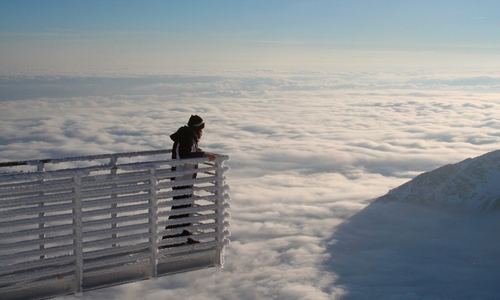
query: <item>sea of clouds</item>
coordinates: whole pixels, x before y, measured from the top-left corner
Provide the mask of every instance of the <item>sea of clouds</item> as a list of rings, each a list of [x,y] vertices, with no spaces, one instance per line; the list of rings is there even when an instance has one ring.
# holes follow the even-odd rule
[[[424,172],[498,149],[500,144],[500,72],[284,72],[269,70],[226,72],[196,71],[172,74],[134,74],[125,70],[98,74],[41,73],[37,72],[3,73],[0,77],[0,161],[7,161],[171,148],[170,134],[186,123],[191,114],[198,114],[206,120],[206,127],[200,145],[204,150],[230,156],[227,184],[231,187],[231,243],[226,249],[225,266],[181,274],[84,293],[82,299],[493,299],[500,297],[500,242],[497,236],[500,220],[497,212],[446,211],[405,203],[373,203],[374,199]],[[60,299],[76,299],[73,295]]]

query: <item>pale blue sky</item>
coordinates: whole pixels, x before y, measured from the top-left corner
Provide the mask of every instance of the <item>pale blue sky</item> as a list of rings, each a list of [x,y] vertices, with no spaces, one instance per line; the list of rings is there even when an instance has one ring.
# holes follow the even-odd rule
[[[122,69],[164,71],[198,69],[329,69],[458,68],[495,68],[500,66],[500,1],[387,1],[383,0],[333,1],[103,1],[0,1],[0,69],[31,68],[51,68],[77,71],[87,69]]]

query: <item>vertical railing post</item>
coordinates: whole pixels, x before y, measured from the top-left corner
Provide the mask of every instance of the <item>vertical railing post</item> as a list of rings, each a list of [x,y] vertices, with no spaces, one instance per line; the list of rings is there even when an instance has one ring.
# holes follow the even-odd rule
[[[150,207],[148,211],[149,215],[149,239],[150,247],[151,273],[150,278],[157,278],[157,269],[158,261],[157,263],[158,247],[158,231],[157,227],[158,217],[158,198],[156,169],[154,167],[149,169],[150,173],[150,186],[149,195],[150,193],[149,202]]]
[[[215,186],[217,187],[215,193],[216,197],[217,215],[217,248],[216,265],[222,268],[224,264],[224,248],[230,241],[226,238],[229,234],[229,232],[226,228],[229,224],[228,220],[225,219],[229,217],[229,213],[225,209],[229,208],[229,204],[225,201],[230,199],[227,193],[227,187],[225,183],[225,174],[224,174],[227,169],[222,163],[226,160],[223,158],[218,158],[216,161],[216,181]]]
[[[215,176],[215,186],[218,188],[215,190],[216,200],[216,212],[217,218],[216,222],[217,224],[216,228],[217,234],[216,241],[217,239],[217,246],[216,265],[222,265],[222,253],[224,238],[223,234],[224,230],[224,222],[223,224],[224,213],[223,200],[224,200],[222,191],[223,185],[223,174],[222,164],[218,157],[214,162],[216,167]]]
[[[43,232],[39,234],[40,243],[39,248],[42,252],[45,249],[44,240],[46,236],[44,232]],[[41,163],[37,165],[37,171],[40,172],[44,172],[44,162],[41,162]],[[38,225],[38,229],[42,229],[45,227],[45,223],[41,221]],[[45,215],[45,214],[42,210],[38,215],[38,216],[42,220]],[[42,201],[38,203],[39,208],[44,206],[44,202]],[[43,185],[44,181],[44,179],[40,179],[39,181],[40,185]],[[43,190],[37,195],[42,196],[44,194]],[[40,255],[40,259],[44,259],[45,255],[41,254],[43,255]]]
[[[74,238],[73,242],[74,244],[75,268],[75,293],[77,296],[81,296],[83,291],[82,287],[83,281],[83,239],[82,216],[82,207],[81,184],[81,174],[78,174],[73,177],[73,191],[74,195],[73,202],[73,234]]]
[[[113,178],[117,173],[117,169],[116,165],[118,157],[116,156],[112,156],[110,160],[111,170],[110,172]],[[117,223],[113,221],[117,218],[117,213],[112,212],[111,215],[112,222],[111,227],[113,229],[112,238],[114,240],[116,240],[117,236],[117,234],[115,230],[117,227]],[[117,208],[117,202],[115,201],[116,202],[112,202],[111,207],[113,211]],[[117,200],[117,195],[116,193],[112,193],[110,198]],[[112,184],[112,189],[113,189],[117,188],[117,184]],[[116,247],[117,245],[118,244],[114,243],[113,242],[112,247]]]

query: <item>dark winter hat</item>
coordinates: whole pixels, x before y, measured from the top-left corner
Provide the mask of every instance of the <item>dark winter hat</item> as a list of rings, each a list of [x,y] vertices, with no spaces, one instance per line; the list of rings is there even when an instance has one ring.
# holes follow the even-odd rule
[[[200,116],[196,115],[191,115],[191,116],[188,122],[188,126],[192,128],[203,129],[204,127],[204,122],[202,118]]]

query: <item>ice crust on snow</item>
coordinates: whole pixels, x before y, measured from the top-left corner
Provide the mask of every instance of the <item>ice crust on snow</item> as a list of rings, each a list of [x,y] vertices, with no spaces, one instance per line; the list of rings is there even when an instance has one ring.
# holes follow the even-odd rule
[[[455,164],[446,165],[432,171],[423,173],[410,181],[396,188],[391,190],[385,195],[379,198],[379,200],[397,201],[449,207],[458,207],[475,210],[488,210],[500,207],[500,150],[496,150],[485,154],[475,158],[469,158]]]

